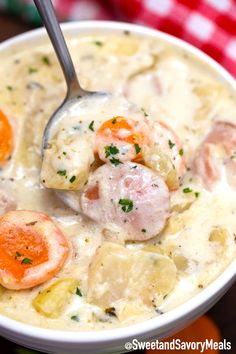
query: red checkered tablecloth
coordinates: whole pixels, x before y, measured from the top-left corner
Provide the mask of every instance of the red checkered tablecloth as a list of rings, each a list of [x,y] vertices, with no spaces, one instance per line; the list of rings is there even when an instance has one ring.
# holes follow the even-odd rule
[[[188,41],[208,54],[220,63],[236,77],[236,0],[53,0],[56,10],[61,21],[68,20],[94,19],[113,20],[121,20],[145,25],[153,27]],[[31,0],[0,0],[0,5],[5,3],[5,8],[10,8],[16,12],[16,4],[22,4],[17,9],[22,9],[22,13],[27,14],[33,18],[32,11],[35,10]]]

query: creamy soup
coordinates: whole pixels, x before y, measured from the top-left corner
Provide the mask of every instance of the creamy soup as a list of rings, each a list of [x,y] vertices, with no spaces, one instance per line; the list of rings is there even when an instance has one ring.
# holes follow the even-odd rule
[[[74,106],[64,112],[53,128],[43,160],[41,156],[41,143],[43,131],[48,120],[65,96],[66,89],[63,77],[54,53],[48,43],[21,51],[9,52],[1,58],[0,73],[0,243],[0,312],[7,316],[33,325],[57,329],[74,330],[98,330],[127,325],[163,314],[193,297],[219,276],[235,257],[236,209],[236,98],[231,89],[208,67],[186,53],[155,39],[137,36],[127,31],[116,35],[81,36],[67,40],[81,85],[88,90],[110,92],[111,96],[75,100]]]

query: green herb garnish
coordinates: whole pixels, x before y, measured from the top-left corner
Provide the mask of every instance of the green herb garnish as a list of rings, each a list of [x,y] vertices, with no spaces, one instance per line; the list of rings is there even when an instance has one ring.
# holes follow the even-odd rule
[[[146,233],[146,229],[144,229],[140,230],[144,233]]]
[[[92,42],[96,45],[96,46],[101,47],[103,46],[103,42],[97,40],[97,41]]]
[[[122,164],[122,162],[118,159],[117,159],[114,157],[112,157],[109,161],[115,166],[120,165],[118,164]]]
[[[94,120],[90,122],[92,123],[89,124],[89,129],[94,132]]]
[[[104,148],[105,152],[105,156],[106,158],[110,156],[111,155],[115,155],[119,153],[119,150],[116,146],[112,145],[108,145],[110,146],[105,146]]]
[[[33,67],[29,67],[28,72],[30,74],[32,74],[38,72],[38,69]]]
[[[42,61],[45,65],[50,66],[51,64],[51,62],[48,56],[46,56],[46,55],[42,57]]]
[[[191,188],[187,187],[183,189],[183,193],[191,193],[193,190]]]
[[[175,143],[174,143],[170,140],[168,140],[168,143],[171,150],[175,145]]]
[[[32,260],[28,258],[24,258],[21,262],[21,264],[32,264]]]
[[[67,155],[67,152],[63,151],[63,155]]]
[[[196,192],[194,193],[196,198],[198,198],[200,196],[200,192]]]
[[[136,143],[134,144],[136,153],[137,155],[141,150],[141,146],[140,148],[139,144]]]
[[[75,181],[76,177],[77,176],[73,176],[69,179],[70,183],[73,183]]]
[[[179,155],[182,156],[183,156],[184,152],[183,148],[182,147],[179,151]]]
[[[77,286],[76,291],[76,295],[80,296],[81,298],[82,296],[82,295],[81,291]]]
[[[61,170],[57,171],[57,174],[61,176],[66,176],[66,170]]]
[[[7,86],[6,87],[8,91],[12,91],[13,89],[13,87],[9,85]]]
[[[70,317],[71,319],[72,320],[78,322],[80,321],[80,319],[78,315],[74,315]]]
[[[119,203],[122,207],[121,209],[125,212],[127,213],[133,210],[133,201],[129,199],[121,199],[120,198]]]
[[[141,108],[142,112],[143,112],[145,117],[149,116],[148,115],[146,111],[145,112],[144,108]]]
[[[115,117],[112,121],[112,124],[116,124],[117,123],[117,119]]]

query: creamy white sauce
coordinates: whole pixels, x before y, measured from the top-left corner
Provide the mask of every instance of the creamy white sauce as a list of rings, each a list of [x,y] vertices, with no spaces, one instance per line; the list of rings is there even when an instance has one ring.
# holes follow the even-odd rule
[[[162,120],[171,126],[182,140],[187,168],[191,165],[197,149],[211,128],[212,122],[218,119],[236,123],[236,107],[234,94],[218,77],[215,73],[194,59],[153,39],[141,38],[121,34],[120,36],[95,37],[87,36],[70,40],[69,47],[81,82],[85,89],[111,92],[115,96],[110,100],[105,97],[102,107],[94,100],[92,105],[78,101],[70,112],[65,112],[55,127],[53,134],[56,135],[62,150],[57,152],[61,159],[54,159],[54,170],[70,170],[70,177],[77,174],[78,165],[72,161],[78,161],[78,155],[84,157],[80,164],[89,168],[94,162],[93,150],[94,134],[88,126],[94,120],[95,131],[106,120],[119,115],[139,120],[146,118],[141,108],[148,114],[147,120]],[[15,148],[11,159],[6,167],[0,171],[0,177],[16,201],[18,209],[26,209],[40,211],[49,214],[66,236],[70,244],[70,255],[63,268],[54,279],[31,290],[12,291],[1,288],[0,303],[0,311],[7,316],[38,326],[71,330],[99,329],[121,326],[158,315],[153,309],[147,308],[144,313],[129,318],[121,322],[116,318],[108,315],[100,308],[85,301],[88,288],[88,268],[94,257],[97,247],[103,243],[105,239],[100,226],[68,208],[58,199],[53,191],[44,188],[40,180],[41,159],[40,150],[43,130],[48,119],[59,105],[65,94],[65,84],[54,54],[49,46],[45,45],[31,50],[31,55],[26,51],[15,53],[7,52],[7,59],[1,58],[0,106],[13,124],[15,135]],[[211,192],[206,191],[197,177],[193,176],[191,170],[186,173],[180,189],[171,193],[172,214],[167,226],[159,235],[149,241],[127,244],[128,248],[139,249],[147,245],[158,245],[167,256],[175,261],[179,255],[186,266],[177,265],[177,280],[175,288],[163,301],[159,309],[165,312],[177,306],[193,296],[215,279],[235,257],[236,251],[235,241],[236,225],[236,190],[228,184],[224,169],[221,164],[222,177]],[[69,303],[59,318],[51,319],[39,314],[32,305],[32,300],[37,294],[58,279],[69,276],[79,279],[82,296],[72,295]],[[216,226],[226,229],[228,233],[225,244],[221,246],[216,242],[209,242],[209,235]],[[74,139],[74,151],[67,149],[64,141],[69,137]],[[129,105],[119,96],[123,94],[139,108]],[[182,205],[190,203],[186,210],[176,211],[176,205]],[[50,65],[46,65],[42,59],[46,54],[50,59]],[[80,316],[80,323],[70,319],[73,315]],[[183,194],[183,189],[189,187],[193,192]],[[29,73],[30,66],[38,70],[34,73]],[[105,43],[101,47],[95,44],[97,40]],[[70,160],[64,155],[63,151],[72,156]],[[86,172],[81,181],[85,182],[87,178]],[[6,86],[12,86],[13,90],[8,90]],[[77,144],[81,150],[76,150]],[[195,198],[195,192],[200,194]]]

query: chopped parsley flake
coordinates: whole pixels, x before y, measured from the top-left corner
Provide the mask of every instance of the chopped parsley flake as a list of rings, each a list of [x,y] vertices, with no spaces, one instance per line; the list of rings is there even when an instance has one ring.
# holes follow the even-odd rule
[[[182,147],[179,151],[179,155],[182,156],[183,156],[184,152],[183,148]]]
[[[21,257],[23,255],[17,251],[16,250],[15,256],[17,257]]]
[[[13,87],[9,85],[7,86],[6,87],[8,91],[12,91],[13,89]]]
[[[73,183],[75,181],[76,177],[77,176],[73,176],[69,179],[70,183]]]
[[[71,319],[72,320],[78,322],[80,321],[80,319],[78,315],[74,315],[70,317]]]
[[[89,129],[94,132],[94,120],[90,122],[92,123],[89,124]]]
[[[66,176],[66,170],[61,170],[57,171],[57,174],[61,176]]]
[[[115,117],[112,121],[112,124],[116,124],[117,123],[117,119]]]
[[[46,56],[46,55],[42,57],[42,61],[45,65],[50,66],[51,64],[51,62],[48,56]]]
[[[137,155],[141,150],[141,146],[140,148],[139,144],[136,143],[134,144],[136,153]]]
[[[119,150],[116,146],[112,145],[108,145],[110,146],[105,146],[104,148],[105,152],[105,156],[106,158],[110,156],[111,155],[115,155],[119,153]]]
[[[21,262],[21,264],[32,264],[32,260],[28,258],[24,258]]]
[[[63,155],[67,155],[67,152],[63,151]]]
[[[115,166],[116,166],[120,164],[122,164],[122,162],[120,160],[113,157],[110,159],[110,162]]]
[[[92,42],[96,45],[96,46],[101,47],[103,46],[103,42],[97,40],[97,41]]]
[[[82,295],[81,291],[77,286],[76,291],[76,295],[80,296],[81,298],[82,296]]]
[[[200,195],[200,192],[195,192],[195,196],[197,199]]]
[[[133,201],[129,199],[121,199],[120,198],[119,203],[122,207],[121,209],[125,212],[127,213],[133,210]]]
[[[146,229],[144,229],[140,230],[144,233],[146,233]]]
[[[183,193],[191,193],[193,190],[191,188],[187,187],[183,189]]]
[[[175,145],[175,143],[174,143],[170,140],[168,140],[169,148],[172,149]]]
[[[148,115],[146,111],[145,112],[144,108],[141,108],[142,112],[143,112],[145,117],[149,116]]]
[[[28,72],[30,74],[32,74],[38,72],[38,69],[33,67],[29,67]]]

